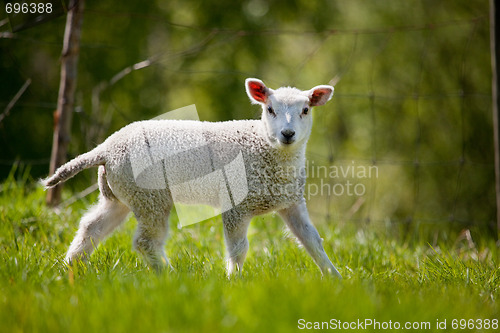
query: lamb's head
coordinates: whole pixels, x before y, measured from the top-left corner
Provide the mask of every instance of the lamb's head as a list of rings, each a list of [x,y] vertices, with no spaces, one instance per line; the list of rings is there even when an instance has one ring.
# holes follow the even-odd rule
[[[265,86],[263,82],[257,79],[249,78],[245,83],[247,93],[252,103],[261,105],[263,110],[262,113],[262,120],[265,124],[269,140],[274,146],[286,149],[299,146],[306,142],[311,132],[312,124],[311,108],[317,106],[325,104],[333,95],[334,87],[327,85],[320,85],[306,91],[302,91],[296,88],[284,87],[274,90]]]

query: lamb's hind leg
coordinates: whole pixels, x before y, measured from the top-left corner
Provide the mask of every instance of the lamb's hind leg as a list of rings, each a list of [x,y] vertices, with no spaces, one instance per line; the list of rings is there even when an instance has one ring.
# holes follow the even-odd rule
[[[244,261],[249,247],[247,236],[247,232],[250,220],[250,218],[240,216],[236,213],[232,211],[229,211],[222,214],[225,239],[227,251],[227,273],[229,277],[236,272],[242,270]]]
[[[315,227],[311,224],[305,202],[303,200],[302,202],[295,204],[288,208],[279,211],[279,213],[283,218],[288,226],[308,252],[324,274],[331,275],[341,279],[341,275],[329,259],[323,248],[321,239]]]
[[[164,246],[168,231],[168,220],[169,210],[161,214],[135,215],[138,221],[138,225],[134,240],[134,246],[137,251],[143,255],[150,266],[157,271],[160,271],[167,267],[172,269],[165,253]]]
[[[101,195],[98,204],[89,209],[82,218],[76,235],[70,246],[66,255],[66,262],[70,264],[75,260],[86,260],[100,241],[112,232],[117,227],[122,223],[130,211],[127,207],[117,200],[110,200]]]

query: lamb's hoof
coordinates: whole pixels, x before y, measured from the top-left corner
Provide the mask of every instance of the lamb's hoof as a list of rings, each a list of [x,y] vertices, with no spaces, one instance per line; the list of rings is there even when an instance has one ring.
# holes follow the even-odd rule
[[[322,272],[324,277],[325,276],[341,281],[340,280],[344,279],[343,278],[342,276],[335,267],[331,268],[329,268]]]
[[[64,264],[65,263],[67,267],[72,267],[76,265],[80,265],[85,263],[88,259],[88,256],[84,253],[70,253],[68,254],[67,254],[64,260]]]
[[[175,270],[168,261],[169,260],[162,259],[160,262],[150,263],[150,267],[155,273],[160,274],[165,273],[163,272],[167,272],[171,273],[176,271]]]

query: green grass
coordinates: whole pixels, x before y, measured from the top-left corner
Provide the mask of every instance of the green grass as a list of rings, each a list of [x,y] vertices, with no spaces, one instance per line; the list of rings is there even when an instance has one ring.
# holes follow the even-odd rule
[[[281,221],[271,215],[254,219],[249,233],[250,249],[243,273],[230,280],[225,277],[223,240],[220,218],[180,229],[172,226],[166,249],[175,271],[157,275],[150,271],[131,247],[136,220],[132,218],[97,249],[89,262],[70,271],[61,261],[76,229],[79,217],[96,196],[83,199],[57,213],[45,207],[43,190],[25,178],[17,181],[10,179],[2,185],[0,195],[0,332],[273,332],[298,331],[299,320],[306,322],[322,322],[334,319],[344,322],[371,319],[380,322],[430,322],[432,331],[436,331],[436,321],[447,321],[447,329],[451,331],[452,319],[500,319],[498,300],[500,293],[499,251],[493,241],[469,245],[461,240],[432,247],[423,241],[402,242],[366,227],[358,228],[346,225],[337,228],[334,222],[318,226],[327,252],[344,277],[342,282],[321,278],[319,271],[307,254],[284,231]]]

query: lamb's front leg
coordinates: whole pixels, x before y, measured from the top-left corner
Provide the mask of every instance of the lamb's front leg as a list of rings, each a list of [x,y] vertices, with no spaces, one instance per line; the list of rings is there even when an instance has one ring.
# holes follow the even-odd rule
[[[301,202],[279,211],[279,213],[285,221],[289,228],[303,245],[324,274],[331,275],[338,278],[342,278],[339,272],[331,262],[324,250],[320,236],[315,227],[311,223],[305,202],[303,199]]]
[[[231,210],[222,214],[225,240],[227,251],[227,273],[229,277],[237,271],[242,271],[243,265],[249,246],[247,236],[247,232],[250,220],[250,218],[241,216],[236,212]]]

